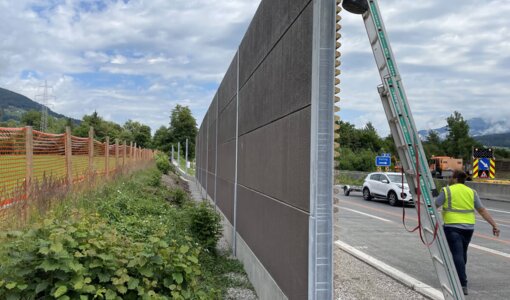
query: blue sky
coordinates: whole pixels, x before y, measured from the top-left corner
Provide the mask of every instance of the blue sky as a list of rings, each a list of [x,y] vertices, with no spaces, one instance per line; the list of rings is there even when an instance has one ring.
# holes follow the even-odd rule
[[[200,123],[260,1],[248,0],[173,0],[87,1],[65,0],[0,0],[0,86],[34,98],[45,79],[52,86],[56,97],[48,103],[52,110],[77,118],[96,110],[107,119],[120,123],[133,119],[150,125],[154,130],[163,125],[168,125],[170,111],[177,104],[188,105]],[[379,0],[418,127],[422,129],[436,128],[445,125],[445,118],[457,109],[467,118],[480,117],[490,120],[508,120],[510,91],[510,17],[510,0],[490,0],[483,2],[471,0],[429,1]],[[389,131],[376,89],[380,81],[360,17],[344,12],[342,23],[342,99],[340,117],[360,127],[370,120],[383,136]]]

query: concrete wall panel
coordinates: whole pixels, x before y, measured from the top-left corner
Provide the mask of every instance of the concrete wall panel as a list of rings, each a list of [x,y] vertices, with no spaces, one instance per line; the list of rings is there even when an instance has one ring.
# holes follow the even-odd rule
[[[217,176],[221,178],[229,181],[234,182],[235,178],[235,140],[231,141],[220,145],[218,145],[218,169]]]
[[[219,208],[229,221],[232,225],[234,222],[233,218],[234,200],[234,184],[231,182],[220,177],[217,177],[217,184],[216,203]]]
[[[240,137],[239,144],[239,156],[238,183],[303,210],[309,211],[310,162],[310,106],[304,109]]]
[[[215,175],[212,173],[207,172],[207,193],[212,200],[214,201],[215,189]]]
[[[219,87],[218,92],[218,98],[219,112],[221,112],[228,104],[236,93],[237,89],[237,62],[238,54],[236,53]]]
[[[311,100],[311,69],[312,47],[310,42],[312,38],[312,5],[309,5],[277,44],[261,65],[240,91],[239,106],[239,120],[243,120],[239,125],[239,134],[241,135],[310,104]]]
[[[240,79],[240,84],[242,87],[260,63],[273,47],[307,4],[311,1],[309,0],[264,0],[261,3],[243,39],[239,49],[240,65],[239,75]]]
[[[308,273],[308,214],[290,207],[282,203],[239,185],[238,192],[237,230],[242,237],[270,273],[289,299],[307,299]]]
[[[223,111],[219,114],[218,127],[218,144],[219,144],[235,139],[236,129],[236,103],[235,99],[229,103]]]

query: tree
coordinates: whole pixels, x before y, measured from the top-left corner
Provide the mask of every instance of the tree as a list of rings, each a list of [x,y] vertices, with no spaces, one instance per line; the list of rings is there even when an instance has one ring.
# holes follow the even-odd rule
[[[135,143],[139,146],[145,148],[150,147],[151,141],[151,130],[149,126],[140,123],[140,122],[129,120],[124,124],[123,129],[121,136],[127,140],[127,141],[131,141]]]
[[[442,141],[441,140],[437,131],[431,130],[428,134],[427,140],[423,143],[423,145],[426,155],[429,159],[433,156],[436,156],[445,155],[444,146]]]
[[[171,148],[171,138],[170,133],[168,128],[164,126],[161,126],[155,133],[153,137],[152,143],[153,147],[162,151],[166,153],[169,153]]]
[[[189,108],[186,106],[177,105],[172,111],[171,114],[170,125],[169,130],[172,143],[179,143],[184,146],[187,138],[189,141],[188,147],[189,157],[194,157],[195,149],[195,140],[198,130],[196,121],[191,112]]]
[[[34,110],[30,110],[26,112],[21,116],[21,125],[26,126],[31,126],[36,130],[40,130],[41,126],[41,112]]]
[[[458,158],[462,158],[464,162],[468,162],[470,160],[471,156],[472,147],[479,146],[481,145],[473,139],[473,138],[469,136],[469,126],[460,113],[455,110],[452,115],[445,120],[447,120],[448,134],[444,142],[446,153],[450,156]]]

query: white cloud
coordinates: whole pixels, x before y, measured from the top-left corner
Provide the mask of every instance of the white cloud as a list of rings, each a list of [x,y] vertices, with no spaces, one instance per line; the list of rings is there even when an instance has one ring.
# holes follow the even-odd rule
[[[177,104],[189,105],[200,122],[219,83],[258,5],[258,1],[244,0],[200,1],[178,0],[86,1],[71,0],[42,2],[37,0],[5,1],[0,0],[0,17],[2,28],[0,35],[0,68],[0,86],[19,92],[33,98],[36,88],[45,78],[53,86],[58,100],[51,104],[55,111],[78,118],[94,110],[121,123],[128,119],[137,119],[155,128],[167,123],[171,108]]]
[[[388,0],[379,3],[386,26],[418,128],[428,129],[441,127],[446,124],[445,118],[455,110],[461,112],[465,118],[481,117],[487,120],[505,120],[510,113],[510,106],[506,104],[510,96],[510,88],[507,83],[510,66],[510,19],[506,17],[510,12],[510,2],[502,0],[495,0],[483,2],[471,0],[461,1],[420,1]],[[342,98],[347,100],[342,104],[341,117],[362,127],[367,121],[372,121],[381,134],[387,134],[389,130],[376,88],[380,82],[361,17],[344,12],[343,24],[342,59]]]
[[[34,97],[45,78],[54,87],[56,99],[52,104],[54,111],[78,118],[95,110],[119,123],[132,118],[148,124],[154,129],[168,122],[168,114],[175,104],[189,105],[200,124],[213,96],[260,1],[246,0],[182,0],[80,1],[0,0],[0,86]],[[386,0],[379,2],[419,129],[445,125],[444,119],[456,109],[467,118],[479,116],[492,120],[505,120],[510,113],[508,75],[510,59],[510,2],[506,0],[491,0],[483,2],[473,0],[431,1]],[[371,120],[382,134],[388,134],[388,128],[376,89],[380,82],[361,17],[344,12],[342,24],[342,118],[360,126]]]

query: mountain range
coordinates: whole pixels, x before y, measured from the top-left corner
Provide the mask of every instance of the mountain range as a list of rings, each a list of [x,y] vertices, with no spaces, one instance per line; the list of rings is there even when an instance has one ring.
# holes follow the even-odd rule
[[[478,141],[487,146],[506,147],[510,147],[510,122],[499,120],[501,121],[491,121],[481,118],[474,118],[466,120],[470,129],[469,134]],[[445,139],[448,133],[448,126],[427,130],[421,130],[418,132],[423,141],[427,138],[430,131],[436,131],[441,139]]]
[[[11,120],[20,121],[22,115],[26,112],[31,110],[42,111],[43,105],[32,100],[25,96],[11,91],[6,89],[0,88],[0,122],[5,122]],[[69,118],[61,114],[55,112],[48,108],[48,115],[52,116],[56,118]],[[74,119],[71,120],[75,123],[79,123],[81,121]]]

